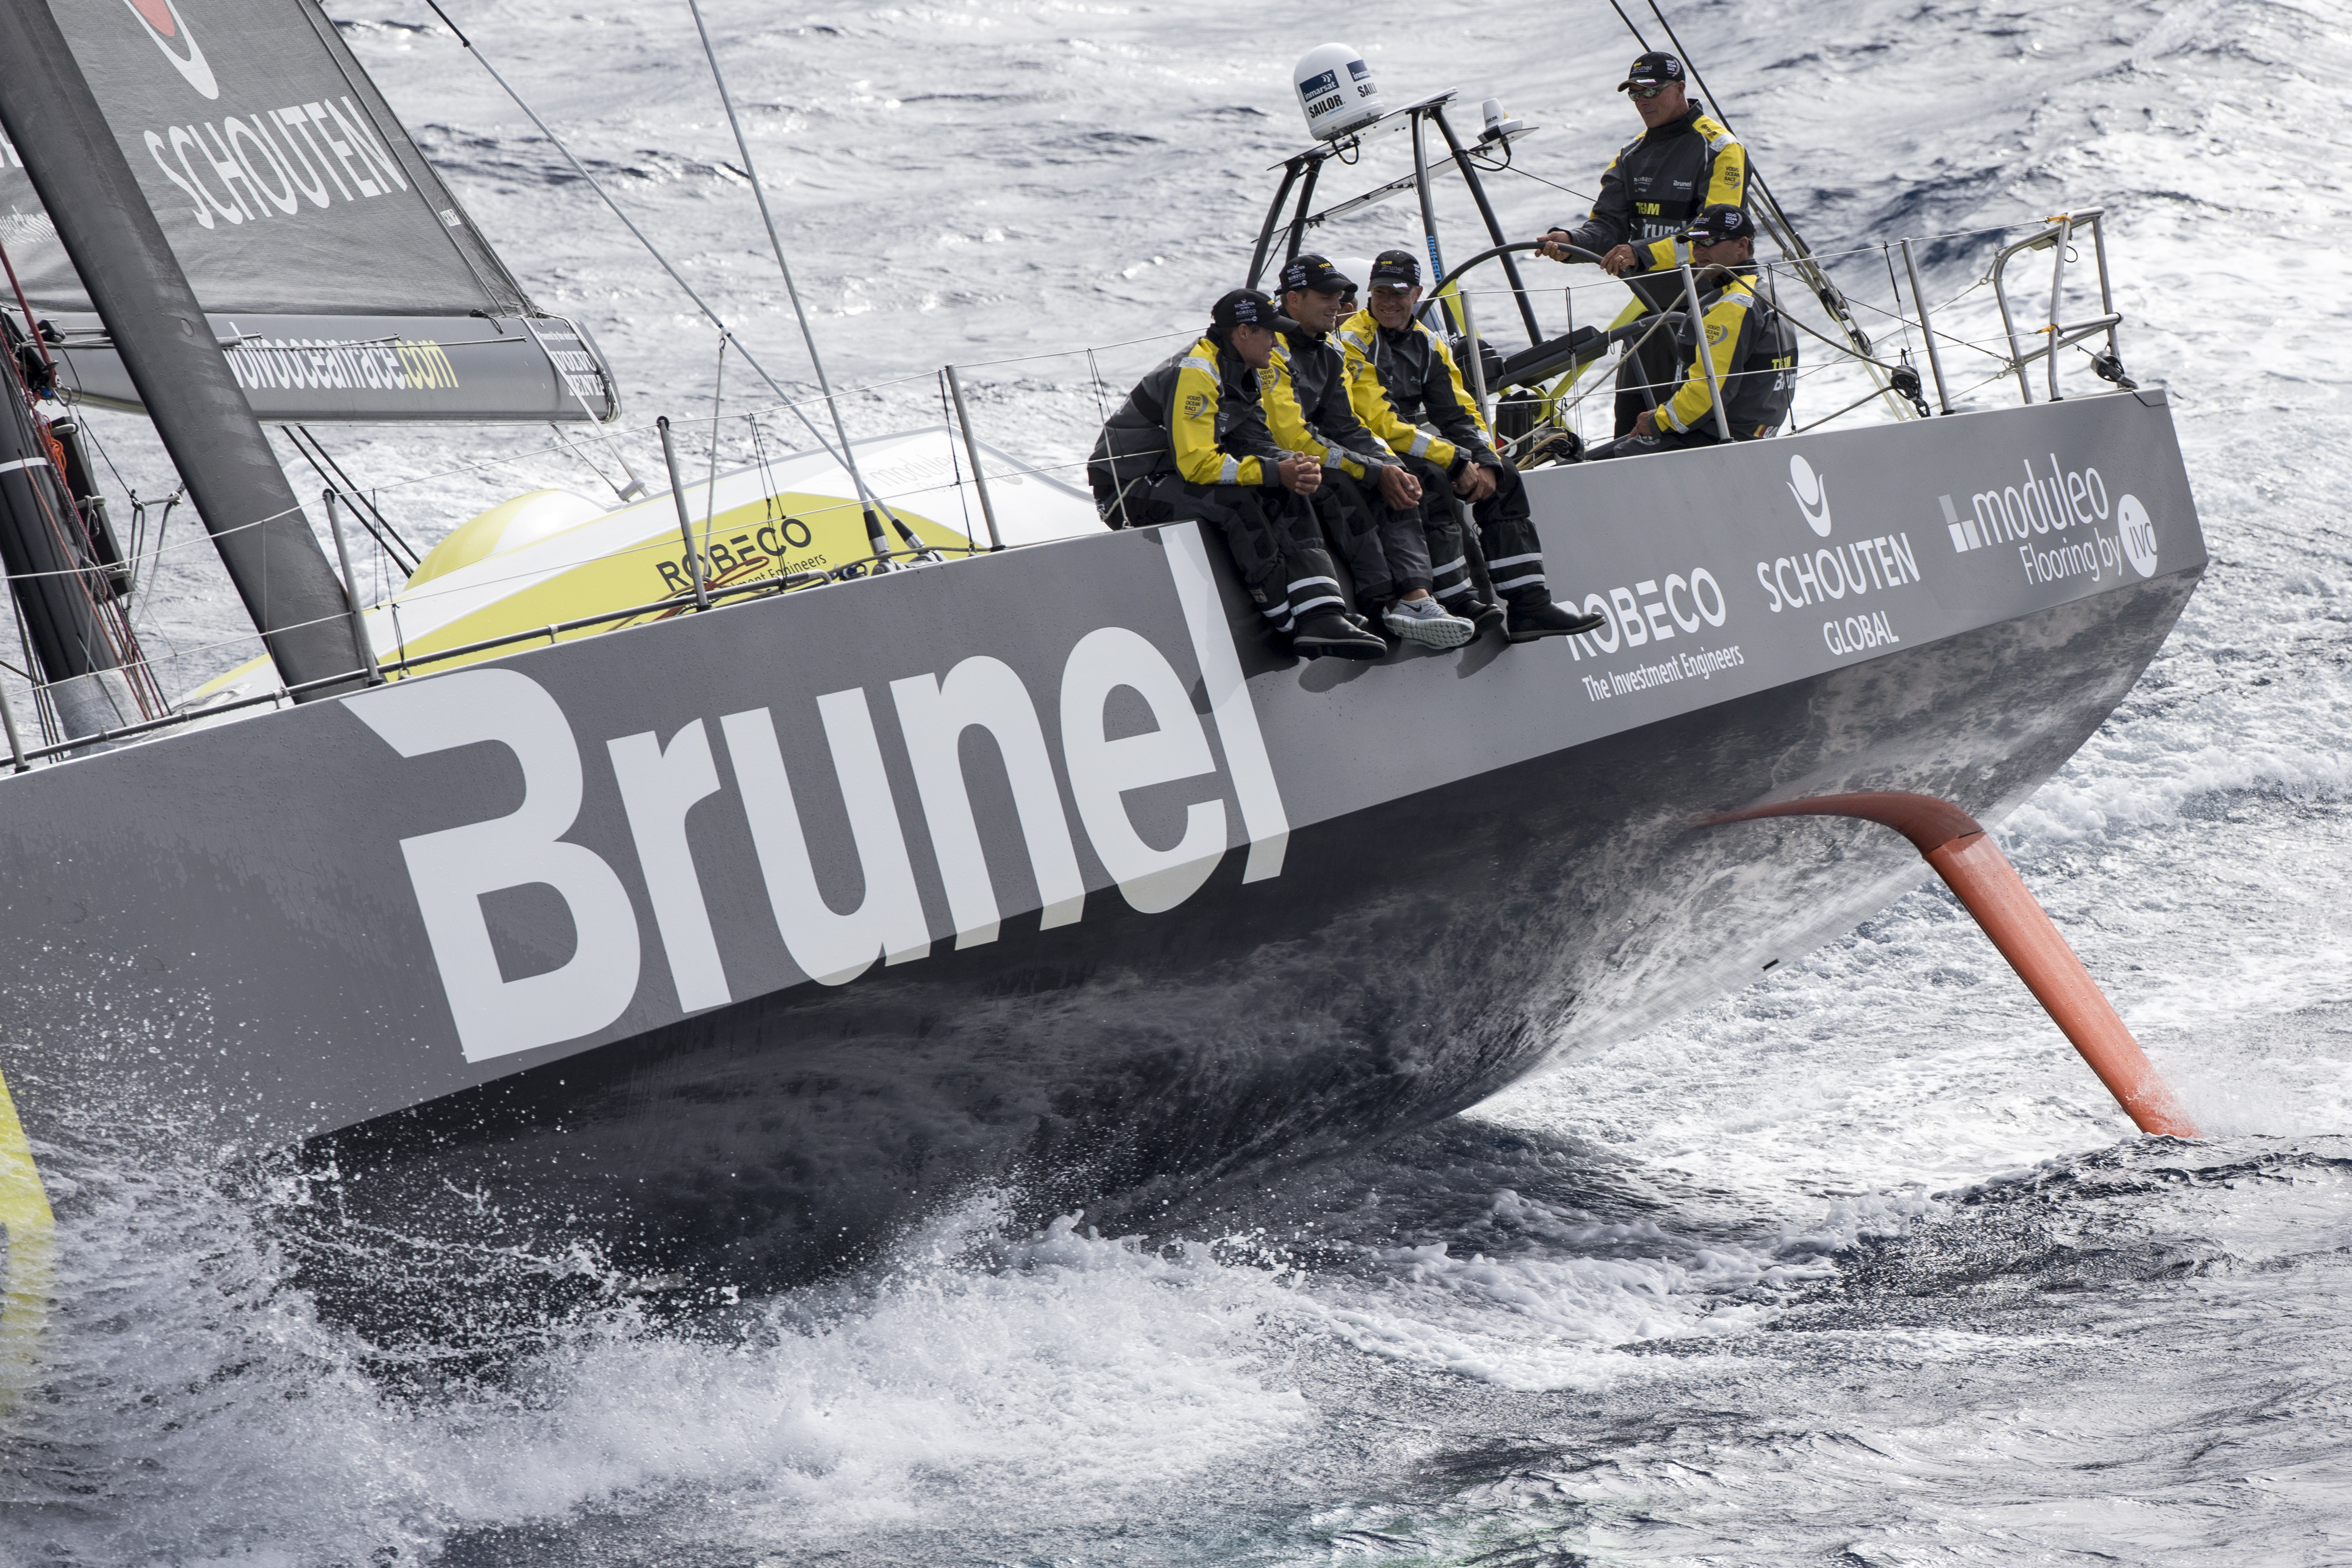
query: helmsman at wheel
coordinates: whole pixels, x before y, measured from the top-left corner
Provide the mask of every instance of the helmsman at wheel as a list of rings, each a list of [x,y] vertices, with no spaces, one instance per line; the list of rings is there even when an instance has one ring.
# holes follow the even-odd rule
[[[1687,100],[1683,62],[1670,52],[1650,51],[1638,56],[1617,90],[1629,93],[1646,129],[1617,154],[1602,175],[1600,194],[1583,225],[1556,226],[1542,237],[1554,259],[1569,260],[1564,245],[1597,255],[1605,272],[1626,279],[1639,303],[1620,322],[1676,308],[1678,277],[1639,277],[1641,248],[1682,233],[1703,208],[1717,204],[1746,207],[1749,173],[1746,152],[1727,128]],[[1630,433],[1639,414],[1673,378],[1675,356],[1666,332],[1653,333],[1620,368],[1614,428],[1618,436]]]
[[[1434,595],[1449,612],[1473,621],[1482,630],[1502,617],[1475,597],[1454,497],[1471,504],[1493,585],[1507,605],[1507,635],[1513,643],[1593,630],[1604,618],[1570,612],[1552,602],[1537,531],[1519,472],[1497,455],[1485,421],[1468,393],[1445,341],[1414,316],[1422,296],[1419,259],[1410,251],[1391,249],[1377,256],[1370,276],[1371,303],[1340,327],[1351,404],[1361,422],[1403,460],[1420,482]]]
[[[1586,454],[1588,461],[1717,444],[1727,427],[1733,441],[1759,440],[1778,429],[1790,408],[1799,351],[1793,329],[1759,291],[1752,256],[1752,222],[1735,205],[1706,208],[1686,235],[1643,247],[1642,267],[1680,278],[1680,266],[1687,261],[1700,291],[1701,330],[1677,336],[1690,356],[1677,384],[1654,410],[1643,410],[1629,434]],[[1719,428],[1716,415],[1716,392],[1720,387],[1725,416]]]
[[[1339,584],[1313,516],[1303,503],[1319,486],[1319,459],[1282,450],[1271,436],[1260,399],[1259,373],[1268,366],[1276,340],[1276,306],[1255,289],[1235,289],[1215,301],[1208,333],[1146,375],[1105,425],[1088,461],[1088,478],[1104,521],[1116,528],[1198,518],[1219,529],[1271,633],[1301,653],[1370,660],[1385,656],[1388,645],[1348,619]]]

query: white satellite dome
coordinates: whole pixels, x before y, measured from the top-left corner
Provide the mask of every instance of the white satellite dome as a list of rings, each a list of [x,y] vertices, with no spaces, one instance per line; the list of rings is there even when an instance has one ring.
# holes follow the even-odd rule
[[[1378,87],[1360,52],[1346,44],[1332,43],[1318,47],[1300,57],[1293,71],[1294,84],[1311,134],[1322,141],[1336,141],[1378,120],[1385,110]]]

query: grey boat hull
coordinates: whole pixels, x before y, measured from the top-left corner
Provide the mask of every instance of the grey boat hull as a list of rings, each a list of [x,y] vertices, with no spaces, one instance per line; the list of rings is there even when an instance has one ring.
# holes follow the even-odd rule
[[[977,1183],[1130,1217],[1193,1185],[1348,1147],[1458,1112],[1563,1051],[1629,1037],[1853,925],[1926,875],[1893,834],[1817,821],[1701,828],[1704,813],[1768,799],[1861,788],[1923,790],[1996,821],[2062,767],[2139,677],[2201,576],[2206,553],[2162,396],[2143,393],[1529,475],[1555,593],[1610,610],[1595,638],[1400,655],[1372,667],[1286,662],[1266,653],[1221,550],[1187,526],[1055,544],[685,618],[86,759],[0,785],[6,1076],[34,1138],[163,1128],[252,1148],[307,1142],[352,1236],[560,1249],[583,1238],[619,1268],[756,1289],[854,1259]]]

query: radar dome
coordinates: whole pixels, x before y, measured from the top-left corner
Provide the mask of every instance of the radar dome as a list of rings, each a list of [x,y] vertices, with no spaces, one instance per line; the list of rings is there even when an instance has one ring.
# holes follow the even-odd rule
[[[1294,84],[1311,134],[1323,141],[1337,141],[1375,121],[1385,111],[1378,88],[1361,55],[1349,45],[1332,43],[1312,49],[1299,59],[1293,71]]]

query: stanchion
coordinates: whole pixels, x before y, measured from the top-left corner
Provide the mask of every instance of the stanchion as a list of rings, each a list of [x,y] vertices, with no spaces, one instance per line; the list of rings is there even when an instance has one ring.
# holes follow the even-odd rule
[[[656,424],[686,552],[698,610],[708,611],[709,603],[702,557],[696,545],[687,501],[677,466],[670,423],[666,415],[657,418]]]

